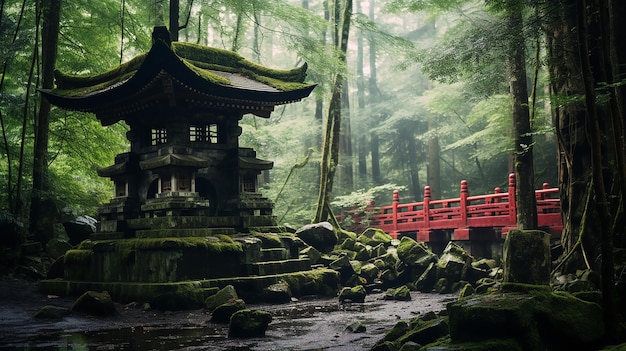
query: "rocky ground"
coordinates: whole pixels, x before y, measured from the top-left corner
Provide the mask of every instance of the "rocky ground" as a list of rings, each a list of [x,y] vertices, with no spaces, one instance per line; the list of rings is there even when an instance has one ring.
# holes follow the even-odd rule
[[[248,305],[248,308],[269,311],[274,317],[264,338],[242,339],[231,339],[227,338],[228,326],[209,322],[210,315],[203,309],[173,312],[153,310],[134,305],[117,305],[118,313],[112,317],[100,318],[74,313],[61,319],[34,319],[33,314],[46,305],[71,308],[74,298],[47,296],[37,290],[36,283],[6,278],[0,282],[0,350],[147,350],[364,350],[368,350],[399,320],[407,320],[430,311],[439,311],[445,309],[445,304],[456,299],[456,294],[430,294],[411,292],[412,301],[382,301],[384,293],[368,294],[364,304],[340,304],[336,298],[304,297],[291,303],[276,305]],[[349,332],[345,327],[354,322],[361,322],[367,329],[363,332]]]

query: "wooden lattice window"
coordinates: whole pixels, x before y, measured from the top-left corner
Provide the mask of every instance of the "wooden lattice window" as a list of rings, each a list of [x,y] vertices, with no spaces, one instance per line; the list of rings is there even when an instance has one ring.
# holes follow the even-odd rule
[[[241,188],[242,192],[256,192],[256,176],[252,175],[244,175],[243,177],[242,175]]]
[[[167,131],[164,127],[159,129],[152,129],[151,132],[151,145],[154,146],[163,144],[167,143]]]
[[[206,142],[215,144],[218,143],[218,124],[207,124],[209,125],[199,126],[193,125],[189,127],[189,142]]]
[[[126,182],[124,181],[118,181],[116,182],[115,183],[115,191],[116,197],[122,197],[127,195],[126,186]]]

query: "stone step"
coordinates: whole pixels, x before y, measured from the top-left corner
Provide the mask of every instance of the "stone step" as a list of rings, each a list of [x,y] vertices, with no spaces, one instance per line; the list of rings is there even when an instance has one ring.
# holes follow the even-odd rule
[[[124,239],[125,235],[123,232],[97,232],[89,235],[89,237],[92,241],[103,240]]]
[[[165,229],[156,229],[136,230],[136,238],[153,238],[176,237],[202,237],[213,236],[218,234],[222,234],[231,236],[235,234],[234,228],[169,228]]]
[[[310,260],[307,258],[299,258],[297,259],[292,259],[273,261],[258,262],[246,265],[247,274],[250,275],[259,275],[257,276],[291,273],[301,271],[307,271],[311,269]]]
[[[261,261],[270,261],[285,260],[290,258],[290,253],[287,249],[283,248],[263,248],[265,249],[261,249]]]

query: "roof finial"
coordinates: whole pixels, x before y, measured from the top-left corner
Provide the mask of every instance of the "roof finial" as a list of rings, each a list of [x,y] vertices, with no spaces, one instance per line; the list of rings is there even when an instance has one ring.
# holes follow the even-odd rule
[[[157,40],[162,40],[167,46],[171,46],[171,38],[170,33],[167,28],[166,26],[156,26],[153,28],[152,37],[152,42],[153,46],[155,44]]]

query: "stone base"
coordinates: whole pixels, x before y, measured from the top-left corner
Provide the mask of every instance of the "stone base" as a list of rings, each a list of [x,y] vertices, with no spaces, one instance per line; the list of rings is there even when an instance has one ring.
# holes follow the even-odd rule
[[[214,294],[217,290],[229,285],[233,285],[239,296],[249,303],[263,302],[263,290],[273,284],[283,281],[288,283],[294,296],[316,295],[325,296],[336,296],[339,279],[337,271],[327,269],[315,269],[306,271],[251,277],[240,277],[160,283],[107,282],[72,281],[60,279],[45,280],[39,281],[39,289],[47,294],[62,296],[77,296],[89,290],[98,291],[108,291],[114,301],[122,303],[137,302],[150,302],[164,295],[172,294],[186,297],[202,304],[207,297]]]

